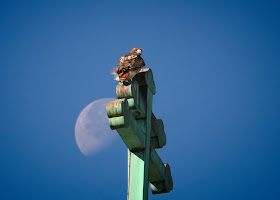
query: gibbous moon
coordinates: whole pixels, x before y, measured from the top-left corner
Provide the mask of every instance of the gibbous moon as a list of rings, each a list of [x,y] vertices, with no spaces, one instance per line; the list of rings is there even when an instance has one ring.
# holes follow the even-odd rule
[[[76,142],[80,150],[83,154],[87,156],[92,155],[100,151],[110,145],[113,141],[118,135],[116,131],[110,129],[109,123],[106,111],[106,104],[115,99],[109,98],[105,98],[94,101],[85,107],[81,112],[76,122],[75,129],[75,136]]]

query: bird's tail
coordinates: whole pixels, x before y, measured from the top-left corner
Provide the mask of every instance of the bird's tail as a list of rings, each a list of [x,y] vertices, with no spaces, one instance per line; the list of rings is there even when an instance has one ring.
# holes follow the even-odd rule
[[[117,81],[119,81],[119,76],[117,74],[115,69],[112,69],[111,72],[112,75],[114,75],[114,79]]]

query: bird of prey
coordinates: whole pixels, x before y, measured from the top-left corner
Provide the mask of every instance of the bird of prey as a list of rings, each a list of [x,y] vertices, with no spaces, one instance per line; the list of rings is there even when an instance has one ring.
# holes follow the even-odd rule
[[[119,81],[122,83],[126,82],[124,83],[130,84],[132,80],[132,79],[140,70],[144,65],[145,67],[145,63],[142,57],[141,58],[142,49],[140,48],[133,48],[129,53],[125,55],[120,57],[119,62],[119,63],[116,67],[116,68],[113,72],[113,73],[115,76],[115,80]]]

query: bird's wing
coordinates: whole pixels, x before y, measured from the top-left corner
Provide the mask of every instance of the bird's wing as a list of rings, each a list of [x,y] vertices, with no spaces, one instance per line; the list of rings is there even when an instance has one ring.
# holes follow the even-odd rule
[[[138,70],[142,68],[144,65],[145,67],[145,63],[142,57],[141,56],[137,56],[134,60],[133,58],[133,61],[130,62],[131,70]]]
[[[145,66],[145,64],[144,59],[140,56],[137,57],[138,63],[141,67]]]

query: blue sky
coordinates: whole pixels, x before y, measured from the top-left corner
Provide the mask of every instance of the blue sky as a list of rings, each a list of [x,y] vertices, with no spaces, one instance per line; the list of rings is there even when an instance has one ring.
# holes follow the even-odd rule
[[[280,137],[279,113],[280,91],[280,67],[279,63],[280,51],[279,5],[274,1],[102,1],[1,1],[0,6],[0,108],[1,112],[0,119],[0,199],[70,199],[126,199],[127,177],[127,149],[119,137],[113,145],[93,157],[85,157],[79,150],[75,141],[74,130],[76,119],[83,108],[93,101],[102,98],[115,98],[116,82],[110,72],[116,65],[120,56],[126,53],[133,47],[141,47],[146,64],[153,72],[157,90],[154,100],[153,109],[156,116],[163,119],[167,136],[167,145],[158,151],[163,161],[170,164],[174,182],[174,189],[170,194],[158,195],[149,195],[151,199],[279,199]]]

